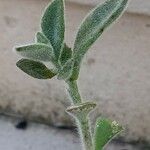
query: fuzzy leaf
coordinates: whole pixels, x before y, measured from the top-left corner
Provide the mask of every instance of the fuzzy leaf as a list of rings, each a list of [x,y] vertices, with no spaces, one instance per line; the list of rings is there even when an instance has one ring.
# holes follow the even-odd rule
[[[58,79],[61,80],[68,80],[70,77],[72,72],[73,66],[73,60],[72,59],[68,60],[68,61],[63,67],[60,71],[58,75]]]
[[[90,47],[97,39],[110,24],[111,24],[121,15],[127,4],[128,0],[107,0],[104,4],[100,5],[89,14],[85,19],[81,25],[77,34],[75,42],[74,47],[73,53],[75,61],[73,75],[72,79],[73,78],[76,80],[78,77],[80,66],[80,64],[85,54]]]
[[[30,45],[19,47],[16,48],[17,53],[24,57],[35,60],[48,62],[50,61],[54,62],[54,59],[53,48],[44,44],[33,44],[31,45]]]
[[[62,66],[64,66],[66,62],[70,59],[71,59],[72,55],[72,51],[71,48],[69,48],[65,43],[64,46],[61,52],[59,60]]]
[[[54,49],[55,54],[57,59],[59,58],[61,48],[64,38],[65,27],[64,18],[64,4],[63,0],[53,0],[51,4],[49,5],[45,11],[44,16],[43,14],[41,25],[42,31],[49,40],[52,45]]]
[[[51,70],[48,69],[43,63],[27,59],[22,59],[20,60],[16,63],[17,67],[21,69],[22,71],[35,78],[40,79],[50,79],[56,75],[56,73],[55,73]]]
[[[99,118],[96,123],[95,134],[94,140],[95,144],[95,150],[102,150],[107,143],[111,140],[119,133],[122,131],[123,131],[122,125],[121,127],[116,121],[111,122],[113,121],[107,119],[101,118]]]
[[[36,37],[36,42],[38,43],[42,43],[47,45],[51,45],[50,42],[43,33],[39,32],[37,32]]]

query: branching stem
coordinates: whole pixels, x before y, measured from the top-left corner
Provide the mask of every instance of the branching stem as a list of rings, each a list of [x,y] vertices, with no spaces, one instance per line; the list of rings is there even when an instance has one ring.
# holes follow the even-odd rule
[[[91,133],[90,121],[87,115],[88,114],[83,114],[81,111],[81,114],[76,119],[76,121],[77,125],[81,140],[82,140],[82,142],[84,150],[93,150],[92,134]],[[69,81],[65,82],[68,84],[68,91],[71,98],[72,103],[75,105],[81,104],[82,103],[82,99],[79,92],[78,88],[77,81]]]

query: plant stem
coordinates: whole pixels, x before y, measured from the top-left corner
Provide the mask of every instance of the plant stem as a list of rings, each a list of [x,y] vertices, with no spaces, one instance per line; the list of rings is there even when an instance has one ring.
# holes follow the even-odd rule
[[[70,96],[72,103],[75,105],[82,103],[82,101],[78,88],[77,81],[69,81],[71,80],[67,81],[68,87],[68,92]]]
[[[85,150],[93,150],[93,145],[92,141],[91,130],[89,122],[89,118],[85,115],[83,115],[81,116],[83,117],[78,120],[76,120],[78,126],[79,134],[80,132],[80,137],[82,141],[83,147]]]
[[[87,114],[83,114],[81,111],[81,115],[80,113],[79,117],[76,117],[76,121],[80,136],[81,140],[82,140],[83,148],[85,150],[93,150],[92,134],[91,133],[90,122],[88,117]],[[66,82],[68,85],[68,91],[71,98],[72,103],[75,105],[81,104],[82,102],[82,101],[78,88],[77,81],[68,81]]]

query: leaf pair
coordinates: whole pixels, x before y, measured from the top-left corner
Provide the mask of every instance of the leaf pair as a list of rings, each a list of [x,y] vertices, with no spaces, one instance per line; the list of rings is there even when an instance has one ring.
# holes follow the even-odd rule
[[[67,79],[71,78],[73,80],[77,80],[78,78],[81,63],[84,56],[90,47],[98,38],[110,24],[111,24],[121,15],[127,4],[128,0],[107,0],[104,4],[100,5],[97,7],[91,12],[89,14],[84,20],[81,25],[78,31],[74,45],[73,52],[73,65],[72,62],[68,62],[65,67],[63,71],[66,73],[64,75],[63,73],[60,75],[62,79]],[[68,70],[67,72],[67,69],[71,69],[73,70]]]
[[[38,79],[50,79],[57,74],[53,72],[53,71],[47,68],[42,62],[53,62],[51,63],[56,64],[56,61],[54,56],[53,49],[49,44],[49,46],[45,44],[40,43],[34,44],[21,47],[16,48],[17,53],[26,58],[28,59],[22,59],[16,63],[17,67],[19,68],[26,73],[31,76]]]
[[[36,44],[29,45],[16,48],[17,53],[24,57],[29,59],[23,59],[18,62],[17,65],[19,68],[29,75],[35,78],[45,79],[49,77],[49,78],[53,77],[54,73],[56,75],[53,71],[47,68],[42,62],[52,62],[57,69],[59,65],[59,57],[63,64],[65,62],[64,57],[68,57],[69,56],[64,56],[64,53],[62,54],[63,56],[61,59],[60,54],[60,53],[64,44],[64,34],[65,30],[64,19],[64,4],[63,0],[54,0],[46,9],[44,13],[42,18],[41,25],[42,32],[38,32],[36,36]],[[51,76],[44,75],[45,70],[49,71],[49,74],[51,71]],[[43,71],[43,72],[40,71],[44,70]]]

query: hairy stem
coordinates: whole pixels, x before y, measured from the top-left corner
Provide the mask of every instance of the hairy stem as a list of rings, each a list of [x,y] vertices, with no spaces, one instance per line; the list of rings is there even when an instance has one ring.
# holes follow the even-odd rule
[[[92,142],[91,131],[89,122],[89,118],[85,115],[82,115],[82,119],[81,117],[80,119],[76,121],[78,125],[78,129],[80,134],[80,137],[82,141],[83,148],[86,150],[93,150],[93,146]]]
[[[82,101],[78,88],[77,81],[69,81],[71,80],[67,81],[68,87],[68,91],[73,104],[76,105],[82,103]]]
[[[90,125],[90,121],[87,115],[88,114],[83,114],[81,111],[81,113],[76,119],[76,121],[77,125],[81,140],[82,140],[82,142],[84,150],[93,150],[93,145],[91,131]],[[77,81],[67,81],[68,87],[68,91],[71,98],[72,102],[74,105],[81,104],[82,102],[82,101],[78,88]]]

